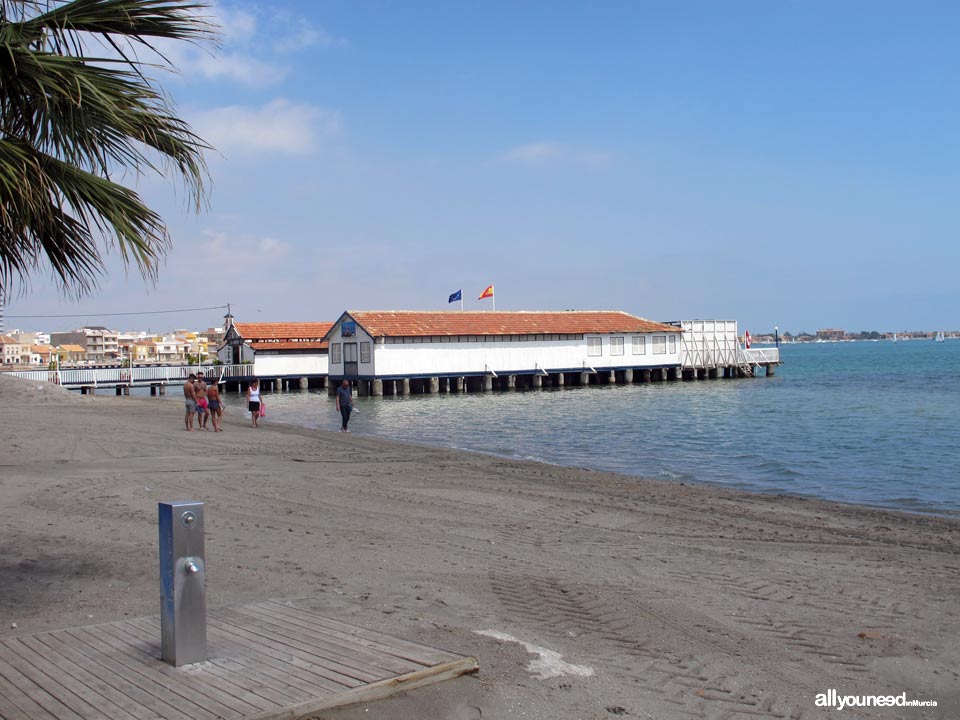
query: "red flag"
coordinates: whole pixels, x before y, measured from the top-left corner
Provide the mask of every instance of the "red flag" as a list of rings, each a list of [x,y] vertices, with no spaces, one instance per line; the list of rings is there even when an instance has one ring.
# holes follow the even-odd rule
[[[751,337],[749,332],[745,331],[744,335],[745,343],[745,349],[749,349],[751,346]]]
[[[494,285],[490,284],[481,294],[477,300],[481,300],[486,298],[490,298],[494,297]]]

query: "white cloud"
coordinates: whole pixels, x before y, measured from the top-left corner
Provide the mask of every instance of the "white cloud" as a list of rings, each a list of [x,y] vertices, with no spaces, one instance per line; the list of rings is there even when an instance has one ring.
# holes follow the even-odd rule
[[[345,41],[312,24],[301,16],[279,11],[268,12],[260,8],[249,10],[218,2],[210,8],[207,18],[218,30],[220,47],[216,48],[191,45],[183,42],[159,40],[154,43],[160,53],[172,63],[186,80],[226,80],[252,87],[265,87],[282,82],[292,71],[292,67],[276,56],[285,56],[316,46],[341,46]]]
[[[216,262],[221,271],[226,275],[234,271],[269,266],[278,262],[290,253],[292,247],[287,243],[273,237],[235,236],[209,229],[203,231],[195,253],[204,262]]]
[[[509,163],[533,167],[569,164],[589,168],[604,168],[612,164],[613,156],[608,152],[592,150],[585,150],[550,141],[538,141],[509,149],[500,155],[500,159]]]
[[[262,107],[230,106],[197,112],[190,115],[191,124],[195,132],[226,157],[266,152],[296,155],[313,152],[320,143],[338,135],[340,131],[339,113],[311,105],[294,103],[284,99],[274,99]]]
[[[525,164],[541,164],[559,157],[563,151],[561,146],[555,143],[547,142],[537,142],[513,148],[504,153],[503,158],[509,161]]]

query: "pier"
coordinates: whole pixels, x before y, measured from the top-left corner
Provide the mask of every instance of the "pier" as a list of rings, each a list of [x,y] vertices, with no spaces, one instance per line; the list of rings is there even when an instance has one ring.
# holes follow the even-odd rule
[[[191,373],[202,371],[208,383],[216,382],[226,391],[243,392],[253,379],[259,379],[262,388],[270,392],[326,388],[332,395],[340,379],[349,379],[361,396],[397,396],[440,393],[463,393],[742,378],[773,375],[781,362],[779,348],[744,348],[739,339],[736,320],[689,320],[661,324],[619,313],[486,313],[464,330],[462,314],[390,313],[389,321],[396,325],[398,314],[403,322],[434,322],[429,332],[404,328],[398,334],[369,334],[347,314],[335,325],[327,324],[330,334],[337,330],[330,363],[319,364],[315,354],[277,353],[276,342],[264,355],[243,363],[196,366],[170,365],[4,371],[37,382],[50,382],[88,394],[103,391],[128,396],[132,387],[149,387],[151,395],[166,395],[167,385],[182,385]],[[460,323],[461,334],[440,335],[443,324]],[[369,313],[355,313],[370,325]],[[352,323],[343,336],[342,323]]]

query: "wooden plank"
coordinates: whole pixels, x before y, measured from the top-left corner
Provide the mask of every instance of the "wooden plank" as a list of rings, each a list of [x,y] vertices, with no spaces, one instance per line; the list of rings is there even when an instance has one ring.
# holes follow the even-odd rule
[[[215,689],[215,696],[241,701],[259,710],[263,710],[274,706],[274,702],[261,696],[243,684],[224,678],[219,681],[209,675],[206,661],[177,669],[157,659],[157,672],[167,676],[174,677],[181,683],[184,677],[195,683],[200,691],[210,695],[209,689]],[[145,639],[143,632],[128,622],[111,625],[110,631],[116,638],[126,643],[139,655],[146,658],[151,657],[156,645]]]
[[[238,696],[249,701],[254,700],[246,698],[247,694],[255,696],[268,707],[282,706],[290,702],[289,692],[290,688],[285,686],[281,689],[275,688],[268,683],[262,683],[260,674],[244,672],[232,672],[224,669],[215,663],[214,658],[210,658],[189,672],[195,672],[199,675],[209,675],[213,678],[218,678],[222,683],[221,687],[230,692],[229,686],[237,687]],[[139,634],[131,639],[132,644],[146,653],[153,646]],[[149,636],[149,629],[145,629],[135,621],[127,621],[127,626],[135,628],[138,632],[146,632]]]
[[[344,677],[322,666],[291,653],[291,648],[281,645],[275,646],[254,635],[247,637],[241,629],[230,623],[221,624],[217,621],[210,621],[208,625],[208,636],[217,638],[224,647],[232,646],[238,649],[234,660],[245,660],[247,656],[255,658],[256,662],[271,666],[311,685],[313,691],[338,692],[361,683],[357,679]],[[134,622],[148,623],[152,620],[144,618]]]
[[[104,641],[110,644],[127,659],[150,669],[154,675],[168,687],[178,689],[186,695],[189,690],[198,697],[205,697],[208,702],[216,703],[221,709],[215,711],[224,717],[241,717],[261,709],[220,689],[215,683],[210,683],[200,674],[178,671],[171,666],[158,659],[137,650],[130,645],[116,625],[110,624],[99,627],[100,633]]]
[[[259,663],[252,664],[248,658],[246,663],[234,658],[213,658],[210,663],[238,677],[250,678],[264,686],[284,694],[285,702],[292,700],[296,701],[309,699],[319,694],[326,695],[327,692],[307,683],[299,683],[289,675]]]
[[[160,682],[163,678],[151,672],[142,664],[130,664],[114,659],[117,655],[115,648],[108,642],[102,641],[96,636],[91,634],[84,628],[63,631],[76,642],[85,643],[88,651],[96,650],[101,659],[101,663],[109,666],[128,680],[152,695],[162,699],[174,707],[186,707],[189,703],[191,716],[202,717],[206,720],[215,720],[232,715],[229,710],[204,697],[197,698],[195,693],[183,686],[170,687],[165,683]],[[95,626],[98,632],[102,626]]]
[[[248,652],[250,656],[288,672],[328,692],[339,692],[354,685],[346,685],[342,682],[328,678],[324,673],[324,669],[300,658],[294,657],[287,652],[282,652],[255,642],[248,641],[244,638],[238,638],[244,642],[249,643]],[[208,624],[208,633],[215,635],[220,634],[226,634],[226,632],[217,628],[215,624]]]
[[[112,648],[104,650],[93,643],[84,643],[73,638],[65,631],[38,636],[45,642],[61,644],[58,650],[68,658],[76,656],[78,661],[91,671],[100,674],[105,673],[110,682],[115,684],[137,702],[154,709],[163,704],[164,716],[173,720],[191,720],[191,717],[179,711],[178,707],[184,703],[184,698],[169,691],[146,674],[137,672],[132,668],[115,660]],[[199,708],[193,708],[193,717],[209,720],[215,720],[216,716]],[[73,648],[60,639],[72,640],[79,648]]]
[[[233,625],[216,620],[210,620],[208,624],[208,630],[213,627],[234,637],[241,637],[247,640],[252,648],[266,647],[286,658],[295,658],[299,665],[325,677],[337,683],[342,687],[354,687],[364,683],[364,681],[330,668],[328,663],[323,662],[322,658],[311,658],[308,653],[302,653],[298,656],[294,655],[290,647]]]
[[[73,676],[115,704],[121,707],[129,714],[142,720],[152,720],[156,718],[175,718],[186,717],[179,713],[161,714],[156,709],[145,707],[141,701],[137,701],[138,689],[105,668],[91,661],[90,657],[79,654],[67,647],[51,633],[32,636],[20,636],[19,640],[41,654],[64,672]],[[107,672],[109,683],[95,673]]]
[[[81,716],[64,705],[42,687],[37,685],[17,669],[7,662],[5,658],[0,656],[0,675],[4,676],[8,682],[19,690],[43,711],[41,717],[46,717],[47,714],[58,719],[64,718],[68,720],[82,720]],[[9,651],[4,642],[4,656],[8,655]]]
[[[363,668],[378,668],[385,673],[396,674],[405,674],[418,669],[424,665],[401,659],[381,652],[375,652],[358,646],[354,643],[352,648],[348,642],[314,628],[305,628],[286,621],[281,614],[276,617],[263,615],[259,613],[247,613],[243,608],[237,608],[236,613],[255,620],[257,626],[271,634],[290,640],[302,639],[318,649],[323,649],[324,654],[347,666],[353,666]]]
[[[18,655],[23,662],[18,662],[17,667],[23,670],[28,666],[35,668],[41,675],[33,680],[59,698],[65,704],[86,717],[126,718],[132,720],[136,720],[136,716],[129,713],[123,707],[108,700],[99,693],[49,661],[45,656],[19,638],[13,638],[5,644],[7,648]],[[59,687],[67,691],[80,702],[77,703],[54,690]]]
[[[29,718],[39,720],[51,717],[49,713],[33,701],[0,673],[0,714],[8,720],[18,720],[22,718]]]
[[[269,642],[286,647],[304,659],[314,658],[313,661],[342,675],[353,678],[360,682],[372,682],[392,673],[358,663],[347,664],[334,653],[326,649],[298,639],[286,637],[249,621],[245,624],[244,631],[255,636],[262,642]]]
[[[282,612],[308,626],[312,623],[329,629],[333,632],[339,632],[344,637],[370,648],[376,649],[423,665],[428,665],[452,661],[462,656],[443,650],[433,648],[379,633],[338,621],[274,601],[269,601],[263,604]],[[262,604],[256,604],[251,607],[257,607]]]
[[[437,650],[411,642],[341,622],[287,605],[271,602],[247,606],[252,608],[259,609],[264,606],[304,628],[312,628],[326,632],[330,635],[375,651],[385,653],[422,666],[426,666],[456,659],[461,656],[441,650]]]
[[[476,672],[479,668],[476,659],[471,657],[462,657],[457,660],[427,668],[402,676],[387,679],[345,691],[331,698],[319,699],[244,718],[244,720],[296,720],[333,708],[361,702],[369,702],[382,699],[401,692],[405,692],[466,674]]]
[[[266,649],[255,643],[235,642],[236,638],[227,638],[227,634],[210,625],[208,629],[208,636],[227,639],[222,644],[224,658],[211,658],[211,662],[228,661],[238,663],[245,666],[254,666],[263,669],[271,669],[271,675],[285,678],[286,683],[314,695],[318,692],[337,692],[344,689],[344,685],[331,681],[309,669],[312,665],[303,661],[291,662],[288,654]],[[144,618],[132,622],[148,623],[149,619]]]
[[[410,659],[397,656],[395,648],[392,653],[379,648],[369,647],[365,644],[357,642],[356,636],[350,636],[338,630],[333,630],[322,625],[318,622],[307,624],[275,607],[259,604],[254,608],[234,608],[235,611],[254,616],[283,627],[285,632],[290,632],[305,637],[316,638],[355,658],[369,658],[369,661],[397,674],[405,674],[434,663]],[[448,657],[443,660],[452,659]]]
[[[372,700],[477,670],[477,661],[335,621],[279,603],[272,602],[219,611],[207,622],[212,654],[207,661],[176,669],[158,660],[159,619],[145,618],[0,640],[0,720],[290,720],[348,704]]]

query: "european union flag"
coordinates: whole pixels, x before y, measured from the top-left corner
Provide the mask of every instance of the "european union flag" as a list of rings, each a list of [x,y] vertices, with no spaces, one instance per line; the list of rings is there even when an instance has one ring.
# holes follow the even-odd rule
[[[458,290],[449,296],[448,303],[453,303],[462,300],[462,290]]]

